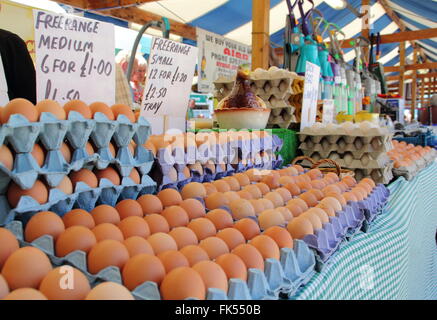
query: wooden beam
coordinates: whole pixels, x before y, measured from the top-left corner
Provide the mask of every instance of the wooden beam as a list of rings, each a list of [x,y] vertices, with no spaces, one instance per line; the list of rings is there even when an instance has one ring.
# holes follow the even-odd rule
[[[127,7],[127,8],[107,10],[98,12],[102,14],[107,15],[138,24],[143,25],[150,21],[159,21],[163,18],[161,16],[148,12],[135,7]],[[171,19],[169,19],[170,27],[170,32],[185,38],[193,40],[196,40],[196,31],[195,27],[190,26]]]
[[[76,8],[85,9],[88,3],[88,0],[56,0],[56,2],[68,5]]]
[[[87,3],[86,9],[91,10],[116,8],[132,6],[136,6],[149,2],[155,2],[159,0],[88,0],[88,5]]]
[[[428,78],[437,77],[437,72],[430,72],[432,73],[418,74],[417,75],[417,79],[423,79]],[[400,79],[400,75],[396,75],[394,76],[387,76],[386,79],[388,81],[398,80]],[[405,75],[403,80],[412,79],[412,75]]]
[[[404,88],[405,70],[405,50],[406,46],[405,41],[404,41],[400,43],[400,68],[399,87],[399,94],[403,99],[405,96]]]
[[[412,87],[411,85],[412,95],[412,102],[411,109],[412,119],[415,119],[416,99],[417,99],[417,80],[416,75],[417,77],[417,72],[415,69],[413,72]],[[413,63],[416,63],[417,61],[418,49],[419,48],[415,47],[413,53]]]
[[[405,67],[405,71],[411,70],[428,69],[436,69],[437,67],[437,62],[430,62],[426,63],[418,64],[406,65]],[[394,72],[400,72],[400,66],[386,66],[384,67],[384,71],[385,73]]]
[[[387,1],[388,0],[377,0],[381,5],[384,9],[389,17],[396,23],[401,31],[406,31],[406,27],[399,17],[392,9]],[[423,60],[425,63],[427,60],[427,58],[423,50],[423,49],[420,48],[420,53]],[[415,47],[415,43],[412,39],[410,42],[413,47]]]
[[[426,79],[421,79],[420,93],[421,107],[424,107],[424,90],[425,92],[424,81]]]
[[[252,17],[252,69],[261,68],[268,69],[269,65],[269,54],[270,46],[269,27],[270,5],[270,0],[253,0]]]

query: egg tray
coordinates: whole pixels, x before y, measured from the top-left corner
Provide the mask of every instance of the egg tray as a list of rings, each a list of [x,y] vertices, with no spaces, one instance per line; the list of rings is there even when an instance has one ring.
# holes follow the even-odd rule
[[[356,144],[359,139],[362,146],[368,145],[373,143],[373,147],[374,151],[382,150],[383,147],[388,148],[384,151],[388,151],[393,148],[391,142],[393,134],[380,135],[376,134],[372,135],[355,135],[333,134],[328,134],[324,133],[318,134],[310,134],[303,132],[298,132],[299,142],[305,142],[310,141],[315,144],[322,143],[323,138],[327,140],[329,144],[335,145],[341,143],[340,140],[343,140],[345,144]],[[361,146],[353,149],[357,150],[361,149]]]
[[[268,128],[278,127],[283,128],[287,128],[289,127],[291,123],[295,123],[297,122],[296,118],[294,114],[295,108],[291,106],[287,106],[287,107],[272,109],[268,120],[267,127]]]
[[[121,185],[115,185],[107,179],[100,179],[98,188],[92,188],[82,182],[77,183],[74,191],[71,195],[67,195],[58,189],[51,189],[49,192],[48,202],[41,205],[30,196],[22,196],[20,199],[16,208],[11,209],[6,196],[0,196],[0,225],[3,225],[17,218],[23,221],[27,221],[35,214],[41,211],[52,211],[62,216],[74,208],[80,208],[90,212],[97,205],[104,204],[115,206],[118,201],[125,199],[135,199],[144,194],[153,194],[156,190],[156,183],[147,175],[141,176],[141,184],[135,184],[128,176],[122,179]]]
[[[407,180],[409,181],[413,179],[420,171],[428,166],[432,163],[434,162],[437,157],[437,150],[433,149],[431,151],[427,153],[421,158],[411,165],[409,166],[404,166],[397,168],[393,168],[393,175],[396,177],[402,176],[403,177]]]
[[[389,157],[385,154],[380,154],[378,158],[372,159],[367,155],[360,159],[354,159],[352,155],[347,160],[346,155],[342,155],[342,159],[336,152],[332,152],[328,153],[315,151],[316,152],[307,151],[303,151],[303,154],[310,157],[315,161],[319,161],[320,159],[324,159],[328,158],[333,160],[339,164],[343,168],[355,169],[359,168],[364,169],[377,169],[382,168],[392,162]]]

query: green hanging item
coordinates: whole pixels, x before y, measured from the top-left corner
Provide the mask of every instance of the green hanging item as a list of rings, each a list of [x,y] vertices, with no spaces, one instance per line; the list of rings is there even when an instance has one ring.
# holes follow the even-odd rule
[[[369,70],[379,81],[381,84],[381,91],[383,94],[387,94],[388,90],[384,75],[384,68],[382,64],[378,62],[381,53],[380,48],[380,33],[378,33],[375,41],[375,36],[372,32],[371,37],[371,44]],[[373,50],[373,46],[375,43],[376,40],[376,58],[374,61]]]

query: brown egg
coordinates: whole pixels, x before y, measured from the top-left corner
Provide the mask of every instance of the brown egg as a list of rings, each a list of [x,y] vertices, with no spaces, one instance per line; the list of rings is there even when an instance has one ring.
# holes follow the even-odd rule
[[[204,205],[198,200],[196,199],[185,199],[187,200],[183,200],[180,204],[180,208],[181,206],[187,213],[190,221],[191,220],[197,218],[204,217],[206,213]]]
[[[247,282],[247,270],[246,266],[244,262],[238,255],[232,253],[228,253],[220,256],[214,261],[221,266],[226,275],[228,279],[237,278]]]
[[[308,210],[309,206],[308,205],[305,201],[300,198],[295,198],[291,200],[286,204],[289,205],[294,205],[298,206],[304,211]]]
[[[291,176],[296,176],[300,173],[299,172],[294,166],[292,167],[287,167],[286,170],[288,170]]]
[[[205,261],[210,259],[207,253],[204,249],[197,245],[188,245],[179,250],[187,259],[189,263],[190,267],[201,261]]]
[[[135,123],[135,117],[134,113],[130,107],[126,105],[120,104],[116,104],[111,106],[111,109],[114,115],[115,120],[117,120],[118,116],[122,114],[123,115],[127,117],[130,121],[130,122]]]
[[[295,182],[295,181],[294,177],[288,176],[281,176],[279,180],[279,184],[282,186],[284,186],[288,184],[294,184]]]
[[[304,218],[311,222],[312,225],[314,230],[322,229],[322,222],[318,215],[318,214],[315,213],[311,211],[309,211],[310,209],[300,215],[299,218]]]
[[[339,181],[341,182],[336,182],[338,183],[334,184],[340,188],[342,192],[346,192],[347,191],[349,187],[343,182]]]
[[[253,185],[247,185],[249,186],[245,186],[243,190],[248,192],[252,195],[253,199],[258,199],[262,197],[262,194],[260,190],[257,186]]]
[[[139,254],[149,254],[154,255],[154,252],[152,247],[148,241],[142,237],[138,236],[132,236],[123,241],[124,246],[125,246],[128,251],[131,258]]]
[[[15,236],[12,232],[5,228],[0,228],[0,244],[1,242],[0,251],[0,271],[6,261],[10,255],[14,252],[19,249],[19,245],[18,241]]]
[[[240,185],[238,181],[235,177],[231,176],[227,176],[222,179],[224,181],[228,184],[231,190],[231,191],[235,191],[235,192],[240,190]]]
[[[237,192],[233,191],[227,191],[229,192],[225,192],[224,191],[223,196],[227,198],[229,202],[233,202],[232,201],[240,199],[240,197]]]
[[[322,191],[324,195],[325,196],[330,193],[335,193],[340,194],[342,193],[340,188],[336,185],[329,185],[322,189]]]
[[[188,298],[196,298],[201,300],[205,299],[206,290],[205,285],[199,273],[193,269],[188,267],[181,267],[173,270],[165,276],[160,288],[162,299],[167,300],[182,300]]]
[[[314,208],[319,208],[325,211],[325,213],[329,216],[335,216],[335,210],[331,207],[325,204],[321,203],[320,203]]]
[[[317,198],[313,193],[309,192],[305,192],[298,197],[303,200],[307,203],[308,207],[312,207],[317,205],[318,201],[317,202]]]
[[[104,282],[99,284],[90,291],[84,300],[134,300],[134,298],[130,292],[127,288],[117,283],[113,282]]]
[[[2,122],[7,123],[11,115],[16,114],[20,114],[25,117],[28,121],[33,122],[37,122],[39,117],[38,111],[34,105],[29,101],[25,99],[20,98],[16,98],[12,100],[2,108]]]
[[[134,167],[131,171],[130,175],[129,173],[129,178],[136,184],[140,184],[141,182],[141,178],[139,173],[137,169],[135,168]]]
[[[187,226],[188,228],[194,232],[198,240],[200,241],[209,237],[214,236],[215,236],[217,232],[216,228],[214,224],[210,219],[204,218],[199,218],[192,220]]]
[[[284,186],[291,194],[293,196],[297,196],[301,194],[301,190],[297,184],[293,183],[289,183]]]
[[[249,169],[243,174],[247,175],[251,182],[257,182],[261,181],[262,175],[261,175],[259,170],[257,169]]]
[[[304,171],[303,167],[299,165],[293,165],[292,167],[296,169],[298,172],[299,173],[303,173]]]
[[[164,208],[170,206],[179,205],[183,200],[180,194],[177,190],[170,188],[166,188],[168,189],[161,190],[157,195],[161,202]]]
[[[154,251],[155,255],[157,255],[162,252],[169,250],[177,250],[177,244],[175,240],[168,234],[160,232],[156,233],[155,233],[148,237],[148,241],[151,245]]]
[[[113,158],[114,157],[115,159],[116,155],[116,151],[114,146],[110,141],[108,146],[111,154]]]
[[[300,181],[295,184],[300,188],[301,191],[307,191],[313,188],[313,186],[309,183],[305,181]]]
[[[65,228],[64,224],[61,218],[57,214],[50,211],[43,211],[34,215],[29,221],[26,226],[24,235],[27,242],[31,242],[40,237],[44,235],[51,235],[55,241],[62,232],[64,232]]]
[[[232,213],[233,218],[237,220],[238,220],[251,216],[255,217],[256,216],[254,207],[252,205],[249,200],[243,199],[239,199],[231,202],[229,206]]]
[[[11,291],[20,288],[38,288],[42,280],[52,269],[52,267],[49,259],[44,252],[34,247],[23,247],[13,252],[4,264],[2,271],[2,275],[8,284]]]
[[[358,200],[355,193],[353,192],[346,192],[341,195],[343,196],[346,202],[351,201],[355,202],[358,201]]]
[[[232,249],[232,253],[236,255],[242,259],[247,269],[254,268],[264,271],[264,261],[263,257],[256,247],[250,244],[242,244],[238,246],[233,250]]]
[[[365,178],[360,181],[362,183],[367,183],[372,189],[376,187],[374,186],[376,186],[374,181],[372,179],[368,178]]]
[[[354,192],[359,202],[367,198],[367,192],[364,188],[357,186],[350,191],[353,192]]]
[[[266,210],[270,209],[274,209],[274,205],[272,201],[268,199],[263,198],[261,199],[256,200],[262,204],[264,209],[263,211]]]
[[[167,221],[162,215],[158,214],[149,214],[144,217],[144,220],[148,223],[151,234],[157,233],[160,232],[167,233],[170,231],[170,227]]]
[[[95,113],[98,112],[102,113],[110,120],[115,120],[114,114],[110,107],[105,103],[101,102],[95,102],[91,104],[90,103],[89,107],[92,113],[92,114],[94,118]]]
[[[267,193],[268,192],[271,190],[269,189],[274,189],[279,188],[280,184],[279,182],[280,178],[280,176],[276,175],[266,175],[268,176],[264,176],[261,180],[261,182],[256,184],[260,189],[263,194]],[[262,187],[260,188],[259,186],[261,183]],[[266,189],[263,185],[267,186],[267,187]],[[267,188],[268,188],[268,190],[267,192]]]
[[[291,236],[287,229],[277,226],[273,226],[264,231],[264,235],[268,236],[274,240],[280,249],[285,248],[293,248],[293,241]]]
[[[347,186],[351,188],[355,186],[357,183],[355,179],[351,176],[348,176],[344,177],[341,181],[347,185]]]
[[[54,269],[47,274],[42,281],[38,289],[50,300],[83,300],[91,289],[90,285],[86,276],[79,270],[70,266],[62,266]],[[67,276],[68,282],[64,281]]]
[[[260,234],[260,230],[259,226],[253,219],[249,218],[245,218],[238,221],[234,224],[234,228],[240,231],[241,233],[247,241]]]
[[[323,189],[325,187],[325,183],[321,180],[312,180],[310,183],[312,187],[312,188],[317,189]]]
[[[238,173],[233,176],[238,182],[241,188],[242,187],[243,187],[250,184],[250,180],[248,176],[242,173]]]
[[[63,221],[66,229],[72,226],[83,226],[87,228],[91,229],[95,227],[95,223],[93,217],[89,213],[82,209],[74,209],[66,213],[62,218]]]
[[[206,218],[210,220],[214,225],[217,230],[221,230],[228,227],[232,227],[233,223],[232,215],[227,211],[222,209],[216,209],[209,211],[206,216]]]
[[[246,240],[244,236],[238,229],[234,228],[226,228],[219,231],[216,236],[224,241],[227,245],[230,251],[234,249],[238,245],[246,242]]]
[[[12,154],[9,148],[5,145],[1,145],[0,148],[0,161],[8,170],[12,171],[13,167],[14,159]],[[42,164],[44,161],[44,155],[43,153],[43,157]],[[38,164],[38,159],[37,162]]]
[[[334,172],[330,172],[328,173],[327,173],[325,177],[327,177],[331,179],[335,182],[341,181],[340,180],[337,174],[333,173]]]
[[[146,238],[150,235],[150,231],[149,227],[147,223],[143,218],[136,216],[132,216],[125,218],[118,223],[118,225],[117,225],[123,234],[124,238],[126,239],[133,236],[139,236],[145,238]]]
[[[40,168],[44,165],[45,156],[45,153],[42,147],[38,144],[34,144],[31,154]],[[13,157],[10,151],[5,145],[1,146],[2,157],[3,159],[4,156],[5,160],[1,160],[2,163],[7,163],[8,167],[10,166],[9,170],[12,170],[13,161]],[[3,155],[3,152],[5,152],[5,155]]]
[[[96,236],[94,234],[91,230],[83,226],[78,225],[67,228],[58,238],[55,244],[56,256],[63,257],[72,252],[78,250],[84,251],[86,253],[90,252],[89,251],[97,242]]]
[[[293,219],[288,223],[287,228],[293,239],[301,239],[305,237],[303,236],[310,234],[314,234],[314,231],[312,223],[309,220],[302,217],[298,217]]]
[[[326,195],[326,197],[333,197],[335,198],[340,202],[341,206],[345,206],[347,204],[345,199],[343,195],[342,194],[338,194],[334,193],[331,192]]]
[[[224,206],[228,206],[230,203],[228,198],[223,196],[224,195],[220,192],[216,192],[216,193],[211,194],[205,198],[205,202],[206,208],[210,210],[217,209]]]
[[[290,211],[294,218],[297,217],[305,211],[300,205],[293,203],[291,204],[287,204],[286,208]],[[293,198],[292,200],[294,200]]]
[[[279,193],[282,198],[284,203],[286,203],[293,198],[289,190],[283,187],[282,187],[275,189],[275,192]]]
[[[205,285],[206,290],[210,288],[216,288],[221,290],[227,293],[228,287],[228,280],[226,274],[219,264],[212,261],[201,261],[194,265],[192,268],[200,274]]]
[[[95,174],[91,171],[87,169],[82,169],[80,170],[75,172],[71,172],[69,176],[74,187],[75,187],[78,182],[83,182],[92,188],[97,188],[98,184],[98,180]]]
[[[280,193],[276,192],[277,191],[273,191],[268,193],[263,197],[266,199],[270,200],[273,204],[275,208],[278,207],[282,206],[284,205],[284,201]]]
[[[213,181],[212,183],[216,188],[218,191],[219,192],[224,192],[231,191],[231,187],[230,186],[226,181],[222,180],[215,180],[217,181]]]
[[[212,236],[207,238],[200,241],[199,246],[204,249],[207,253],[210,259],[213,260],[219,256],[226,253],[229,253],[229,249],[226,243],[221,239],[217,237]]]
[[[18,204],[19,201],[22,196],[30,196],[40,204],[44,204],[47,203],[48,197],[48,190],[44,183],[39,180],[36,180],[32,188],[25,190],[21,189],[15,182],[11,182],[8,189],[7,195],[8,201],[11,207],[11,208],[15,208]]]
[[[191,229],[187,227],[176,227],[169,232],[169,234],[175,241],[179,250],[186,246],[191,245],[197,245],[198,243],[198,239],[195,232]]]
[[[337,212],[342,210],[342,206],[340,202],[339,202],[337,198],[331,197],[325,197],[325,198],[321,200],[320,204],[322,204],[330,207]]]
[[[93,274],[97,273],[103,269],[109,266],[115,266],[122,270],[124,266],[129,259],[129,253],[125,246],[121,242],[113,240],[104,240],[97,243],[90,251],[87,258],[88,264],[88,271]]]
[[[163,208],[162,204],[160,200],[157,196],[149,194],[145,194],[138,198],[137,201],[140,205],[142,209],[143,214],[146,215],[154,213],[161,213],[163,209]]]
[[[306,212],[311,212],[313,214],[317,215],[322,223],[322,224],[327,223],[329,222],[329,218],[327,214],[323,209],[314,207],[315,208],[311,208]]]
[[[161,260],[156,256],[148,254],[139,254],[129,259],[126,263],[123,269],[122,274],[123,283],[129,290],[133,290],[140,285],[147,281],[153,281],[159,286],[164,278],[165,274],[165,268]]]
[[[252,194],[245,190],[241,190],[237,192],[238,196],[243,199],[250,200],[254,200]]]
[[[68,195],[73,193],[73,186],[71,180],[67,177],[69,176],[65,176],[63,179],[56,188],[57,189],[61,190],[64,193]]]
[[[290,210],[286,207],[279,207],[275,209],[277,210],[276,211],[280,212],[284,218],[285,221],[287,222],[293,218],[293,215]]]
[[[96,225],[102,224],[103,223],[107,223],[118,224],[120,221],[120,217],[118,212],[115,208],[108,205],[103,204],[94,208],[90,213],[92,216],[94,220]]]
[[[259,201],[262,199],[250,199],[249,201],[252,205],[254,207],[255,213],[258,216],[263,210],[264,212],[264,206],[262,201]]]
[[[143,217],[143,210],[141,206],[137,201],[130,199],[126,199],[121,201],[115,206],[115,208],[118,213],[121,220],[131,216]]]
[[[28,300],[26,301],[33,300],[48,300],[41,292],[35,289],[31,288],[22,288],[14,290],[10,293],[5,297],[4,296],[4,300]]]
[[[46,99],[48,100],[43,100],[37,103],[35,107],[40,117],[43,112],[49,112],[59,120],[65,120],[66,118],[66,114],[64,110],[59,104],[58,102],[51,100]]]
[[[122,242],[124,239],[123,234],[119,228],[115,225],[111,223],[101,223],[95,227],[91,230],[94,234],[98,242],[105,240],[113,240]]]
[[[72,158],[72,153],[70,147],[64,141],[61,145],[60,150],[61,153],[67,163],[70,163]],[[91,144],[90,144],[88,143],[87,144],[86,146],[88,154],[89,152],[89,148],[91,147],[93,155],[94,151],[92,148]],[[88,144],[91,146],[89,147],[88,148]],[[71,172],[70,176],[72,174]]]
[[[312,179],[310,180],[321,179],[323,177],[323,173],[318,169],[313,169],[309,170],[306,174]]]
[[[95,170],[94,172],[96,176],[99,181],[104,178],[107,179],[115,185],[120,185],[121,182],[120,177],[118,173],[115,169],[111,167],[108,167],[102,170]]]
[[[317,189],[311,189],[306,192],[311,193],[316,197],[317,201],[321,200],[324,196],[323,192],[321,190]]]
[[[199,197],[202,198],[206,197],[207,193],[205,188],[203,184],[201,183],[196,182],[192,182],[187,184],[183,187],[181,191],[181,195],[183,199],[195,198]]]
[[[367,196],[367,195],[371,193],[373,188],[370,185],[365,182],[360,181],[357,186],[358,187],[360,187],[365,190],[366,194],[366,198]]]
[[[211,195],[213,193],[218,192],[217,188],[211,183],[203,183],[204,188],[205,186],[206,194],[207,196]]]
[[[260,226],[260,228],[264,230],[272,226],[285,224],[285,220],[282,214],[278,211],[274,209],[269,209],[264,211],[260,214],[258,218],[258,222]]]
[[[91,119],[92,117],[92,113],[88,105],[83,102],[84,101],[78,100],[71,100],[65,104],[63,108],[66,113],[67,117],[67,119],[70,112],[71,111],[75,111],[79,113],[86,119]]]
[[[170,251],[166,251],[159,254],[158,257],[161,261],[165,269],[165,272],[168,273],[174,269],[180,267],[189,267],[189,263],[187,259],[181,252],[173,250],[168,250]]]
[[[9,293],[9,287],[6,281],[2,275],[0,273],[0,300],[7,296]]]
[[[187,213],[182,207],[174,205],[174,206],[167,207],[163,210],[161,214],[167,221],[171,229],[176,227],[185,226],[189,223],[189,218]]]

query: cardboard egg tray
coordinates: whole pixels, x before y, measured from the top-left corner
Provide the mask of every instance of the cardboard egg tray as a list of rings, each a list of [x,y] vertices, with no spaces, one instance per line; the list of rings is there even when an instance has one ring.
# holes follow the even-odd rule
[[[16,208],[11,208],[5,195],[0,195],[0,225],[6,224],[18,217],[25,222],[38,212],[43,211],[52,211],[62,216],[74,208],[80,208],[90,212],[96,205],[103,204],[114,206],[119,201],[126,199],[135,199],[144,194],[150,194],[156,192],[156,183],[147,175],[141,176],[141,184],[136,184],[128,177],[123,178],[120,185],[115,185],[107,179],[100,179],[98,188],[92,188],[82,182],[78,182],[73,193],[68,196],[59,189],[51,189],[49,192],[48,202],[41,205],[31,197],[25,196],[21,197]]]
[[[421,170],[425,168],[429,165],[434,162],[437,157],[437,151],[436,149],[432,149],[431,151],[427,153],[420,159],[416,161],[416,162],[409,166],[405,166],[397,168],[393,168],[393,175],[396,177],[402,176],[403,177],[407,180],[409,181],[413,179]]]
[[[43,176],[50,187],[55,187],[61,182],[63,178],[71,172],[95,165],[99,169],[103,169],[112,163],[117,167],[122,177],[128,176],[134,166],[143,174],[147,174],[150,170],[153,162],[153,155],[142,146],[148,138],[150,131],[150,125],[144,118],[140,118],[137,123],[132,124],[125,116],[120,115],[117,121],[109,121],[102,113],[96,113],[94,120],[84,119],[78,112],[70,112],[68,120],[59,121],[49,113],[42,113],[40,122],[32,123],[20,115],[12,115],[8,123],[0,127],[0,143],[9,142],[16,153],[12,172],[0,164],[0,193],[4,192],[11,179],[23,189],[28,189],[32,187],[39,175]],[[34,144],[40,140],[47,152],[44,165],[40,168],[31,154]],[[66,137],[70,145],[74,150],[71,163],[67,163],[60,152],[61,145]],[[86,143],[91,138],[98,149],[97,153],[90,155],[85,150]],[[110,154],[108,146],[111,138],[115,141],[119,149],[115,158]],[[132,139],[137,143],[134,156],[129,152],[128,146]]]
[[[277,126],[281,128],[287,128],[289,127],[291,123],[296,123],[297,119],[295,115],[295,108],[291,106],[286,106],[288,107],[278,108],[272,109],[271,114],[270,114],[267,126],[268,128],[272,127],[272,128]]]
[[[328,144],[335,145],[339,145],[342,150],[347,146],[351,148],[356,151],[366,148],[367,152],[371,152],[384,151],[386,152],[394,148],[393,147],[391,142],[393,134],[383,135],[346,135],[336,134],[334,135],[322,133],[320,134],[310,134],[299,132],[298,134],[300,143],[306,142],[310,146],[312,144],[323,144],[326,150]]]

